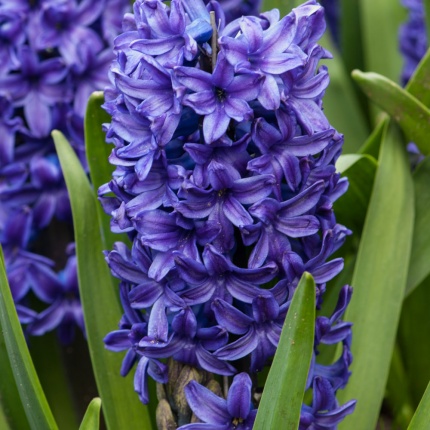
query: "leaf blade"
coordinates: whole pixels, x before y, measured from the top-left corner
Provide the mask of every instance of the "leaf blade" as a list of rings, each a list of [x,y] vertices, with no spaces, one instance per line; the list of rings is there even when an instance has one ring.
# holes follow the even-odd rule
[[[108,351],[104,348],[103,339],[107,333],[116,329],[122,312],[110,272],[102,254],[103,248],[97,214],[96,202],[92,189],[76,155],[63,135],[58,131],[54,130],[52,134],[59,158],[69,193],[71,202],[76,242],[80,295],[84,313],[88,339],[89,349],[99,393],[104,405],[103,409],[107,424],[110,429],[129,428],[140,428],[151,429],[151,424],[146,407],[139,402],[137,395],[133,392],[131,378],[122,378],[119,374],[122,359],[116,354]],[[101,295],[99,285],[105,287]]]
[[[31,358],[17,314],[6,275],[5,264],[1,253],[0,262],[0,319],[9,358],[19,393],[30,427],[36,429],[58,429],[57,425],[48,404],[40,383]]]
[[[353,77],[370,99],[376,103],[396,120],[409,140],[415,142],[420,150],[424,154],[430,154],[430,143],[428,136],[430,133],[430,110],[417,99],[399,86],[394,82],[381,75],[371,72],[366,73],[356,70],[352,74]]]
[[[345,316],[345,320],[353,322],[353,334],[352,351],[354,358],[351,368],[352,375],[346,388],[338,394],[340,402],[353,398],[357,399],[357,410],[340,425],[340,429],[366,430],[375,428],[387,378],[389,366],[407,278],[407,264],[412,242],[413,216],[413,186],[410,170],[401,140],[391,126],[383,139],[379,161],[380,165],[377,173],[360,245],[352,282],[354,294]]]
[[[100,417],[101,403],[102,403],[100,398],[93,398],[89,405],[79,428],[79,430],[98,430],[100,426]]]
[[[101,106],[104,101],[103,92],[98,91],[91,94],[87,106],[84,129],[85,133],[85,139],[86,155],[95,197],[97,198],[97,192],[98,188],[111,180],[114,167],[107,161],[112,150],[112,146],[107,144],[104,131],[102,129],[102,124],[111,121],[111,117],[103,110]],[[97,213],[101,227],[101,231],[103,243],[106,249],[112,249],[114,242],[119,241],[128,242],[128,238],[126,234],[112,234],[110,227],[110,218],[103,210],[102,206],[98,203],[97,208]]]
[[[408,428],[408,430],[426,430],[428,427],[429,418],[430,414],[430,383],[429,383],[422,399],[416,411]]]
[[[283,328],[277,351],[266,381],[254,426],[254,430],[266,430],[285,428],[291,429],[298,428],[301,407],[313,350],[313,345],[315,318],[315,284],[311,275],[305,272],[294,294]]]

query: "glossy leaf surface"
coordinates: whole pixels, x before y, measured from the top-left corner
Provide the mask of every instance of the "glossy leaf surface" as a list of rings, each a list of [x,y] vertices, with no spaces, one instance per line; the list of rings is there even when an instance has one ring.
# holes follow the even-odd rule
[[[3,254],[0,258],[0,320],[4,338],[11,366],[24,410],[31,428],[41,430],[52,430],[58,428],[48,404],[45,395],[41,386],[31,358],[17,314],[6,275]]]
[[[354,293],[344,319],[353,322],[353,333],[352,352],[354,359],[351,367],[352,375],[346,388],[339,393],[340,404],[352,399],[357,399],[357,406],[355,412],[341,423],[340,429],[368,430],[376,426],[385,388],[407,278],[408,264],[411,246],[414,214],[414,199],[412,179],[403,144],[393,126],[390,126],[383,137],[378,169],[362,235],[352,282]]]
[[[265,430],[294,429],[298,428],[302,403],[313,350],[315,315],[315,284],[311,275],[305,272],[295,292],[284,323],[278,347],[266,381],[254,426],[254,430]]]
[[[73,214],[78,264],[78,273],[80,293],[85,319],[89,348],[95,376],[100,396],[104,406],[103,411],[109,429],[136,428],[152,429],[146,407],[141,404],[133,390],[132,378],[122,378],[119,374],[122,357],[118,354],[108,351],[104,348],[103,339],[108,332],[115,330],[122,313],[111,275],[102,253],[103,249],[97,213],[97,202],[86,175],[79,161],[70,145],[60,132],[54,131],[53,136],[70,197]]]

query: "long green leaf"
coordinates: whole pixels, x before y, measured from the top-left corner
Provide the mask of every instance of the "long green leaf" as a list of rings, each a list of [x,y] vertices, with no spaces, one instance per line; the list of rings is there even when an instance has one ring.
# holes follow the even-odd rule
[[[104,348],[103,339],[108,332],[115,330],[122,313],[114,287],[112,278],[102,253],[103,249],[97,214],[97,203],[87,178],[73,150],[63,135],[57,131],[53,131],[53,136],[70,197],[74,222],[78,267],[78,273],[80,293],[85,319],[89,348],[95,376],[100,395],[104,405],[103,409],[108,428],[113,429],[151,429],[151,425],[146,408],[138,401],[138,397],[133,391],[131,378],[122,378],[119,374],[121,363],[121,357],[117,354],[108,351]]]
[[[430,275],[430,228],[429,230],[430,220],[430,157],[427,157],[418,167],[413,176],[415,193],[418,197],[415,201],[415,220],[413,240],[407,286],[405,294],[409,294]]]
[[[100,419],[101,399],[99,398],[94,398],[90,403],[80,426],[78,430],[99,430],[100,423]]]
[[[369,155],[351,154],[340,156],[336,164],[336,167],[338,171],[348,178],[349,185],[348,192],[343,195],[340,199],[336,201],[334,207],[336,215],[336,219],[342,224],[353,230],[354,234],[359,238],[363,226],[372,190],[374,180],[377,169],[377,163],[375,159]]]
[[[58,336],[53,331],[42,336],[31,338],[31,354],[38,376],[55,419],[58,425],[61,430],[75,430],[78,425],[78,420],[68,374],[68,370],[62,356],[61,346],[59,345]],[[47,354],[49,354],[49,360],[47,360]]]
[[[404,20],[406,15],[405,10],[401,5],[399,1],[387,0],[360,0],[360,21],[362,26],[361,33],[363,37],[363,44],[364,58],[366,70],[382,74],[392,80],[397,82],[399,79],[403,60],[398,48],[398,37],[397,37],[399,26]],[[383,24],[380,23],[382,18]]]
[[[377,104],[389,114],[398,122],[406,136],[409,140],[415,142],[423,154],[430,154],[430,141],[428,137],[430,134],[430,110],[416,98],[403,89],[394,82],[381,75],[372,72],[366,73],[357,70],[352,73],[353,77],[369,98]]]
[[[430,368],[429,364],[430,354],[430,338],[428,334],[430,330],[430,317],[429,313],[430,293],[430,276],[410,294],[404,301],[399,327],[398,338],[406,373],[407,373],[410,390],[415,406],[417,406],[426,388],[427,384],[430,379]]]
[[[427,33],[427,41],[430,41],[430,0],[423,0],[423,1],[425,13],[426,33]]]
[[[294,296],[285,321],[279,343],[263,392],[254,426],[254,430],[298,429],[300,414],[313,349],[315,316],[315,284],[311,275],[305,272],[302,277]]]
[[[6,430],[10,429],[19,430],[27,430],[30,428],[28,422],[20,397],[16,384],[12,368],[11,367],[7,350],[3,333],[0,333],[0,405],[2,413],[8,424],[0,421],[0,428]]]
[[[409,375],[406,371],[402,357],[402,352],[397,342],[393,352],[386,389],[384,402],[391,412],[396,428],[402,429],[406,429],[412,418],[415,408],[413,405],[409,384]]]
[[[408,83],[405,89],[427,107],[430,108],[430,84],[428,79],[430,72],[430,51],[429,49],[418,65]]]
[[[96,197],[98,188],[111,180],[114,167],[108,162],[108,158],[112,150],[112,145],[108,145],[105,141],[105,134],[102,128],[102,124],[111,121],[111,118],[101,107],[104,101],[103,92],[94,92],[90,97],[88,101],[85,119],[85,137],[86,155],[90,173],[91,182],[93,186],[94,193]],[[102,241],[105,249],[112,249],[114,242],[119,241],[128,242],[128,237],[124,234],[113,234],[110,229],[110,217],[103,211],[102,206],[97,204],[97,212],[101,226]]]
[[[382,142],[378,169],[360,244],[352,284],[354,288],[353,297],[345,316],[345,320],[354,322],[352,350],[354,360],[351,367],[352,375],[346,388],[338,394],[341,403],[354,398],[358,400],[355,413],[340,425],[340,429],[368,430],[375,428],[385,388],[407,277],[408,264],[412,240],[414,209],[414,198],[412,178],[403,145],[395,129],[391,125]]]
[[[326,90],[323,100],[324,112],[331,124],[341,133],[345,135],[344,147],[343,149],[344,153],[355,153],[362,145],[370,131],[367,120],[364,114],[348,73],[347,73],[340,54],[337,51],[328,37],[324,36],[322,39],[321,44],[333,54],[334,58],[323,62],[328,68],[330,79],[330,84]]]
[[[10,361],[20,396],[29,424],[32,429],[43,430],[43,429],[50,430],[58,428],[48,404],[41,386],[33,364],[15,308],[7,279],[3,257],[1,254],[0,263],[0,321]]]
[[[430,383],[429,383],[426,390],[424,395],[418,407],[408,428],[408,430],[426,430],[429,428],[430,406]]]

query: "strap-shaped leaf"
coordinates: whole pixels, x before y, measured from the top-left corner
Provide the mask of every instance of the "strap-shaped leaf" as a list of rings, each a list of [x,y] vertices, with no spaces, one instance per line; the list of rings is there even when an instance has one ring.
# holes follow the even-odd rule
[[[430,107],[430,93],[429,88],[428,77],[430,73],[430,50],[428,50],[425,55],[421,60],[414,73],[406,86],[406,90],[412,95],[422,102],[425,106]]]
[[[352,74],[353,77],[370,99],[391,115],[394,119],[401,127],[407,138],[411,141],[415,142],[423,154],[430,154],[430,141],[428,137],[430,134],[430,111],[425,105],[394,82],[381,75],[372,72],[366,73],[356,70]]]
[[[302,403],[313,350],[315,317],[315,284],[311,274],[304,272],[293,298],[285,321],[276,353],[266,381],[254,426],[255,430],[297,429],[299,424],[301,407]]]
[[[400,1],[384,0],[348,0],[354,3],[359,3],[360,9],[361,33],[363,36],[363,50],[364,54],[365,70],[370,70],[381,74],[395,81],[399,80],[403,60],[398,48],[398,40],[397,36],[399,26],[403,21],[405,17],[405,11]]]
[[[12,368],[11,367],[7,350],[3,333],[0,333],[0,409],[1,407],[3,418],[8,422],[0,421],[0,428],[7,430],[11,429],[22,430],[20,429],[27,430],[30,428],[28,422],[20,397],[16,384]]]
[[[96,198],[97,196],[97,191],[100,186],[107,183],[111,180],[114,167],[108,162],[108,158],[112,150],[113,145],[108,145],[105,141],[105,134],[102,128],[102,124],[111,121],[111,118],[101,107],[104,101],[103,92],[98,91],[92,94],[88,101],[85,119],[85,137],[86,155],[90,173],[91,181]],[[119,241],[128,242],[128,238],[126,234],[113,234],[110,229],[110,217],[103,211],[102,206],[97,204],[97,212],[101,228],[102,238],[103,244],[106,249],[112,249],[114,242]]]
[[[348,178],[349,185],[348,192],[343,195],[340,199],[336,201],[334,206],[337,220],[342,224],[353,230],[354,234],[359,236],[363,227],[364,221],[372,190],[374,180],[377,168],[377,162],[373,157],[366,154],[347,154],[339,157],[336,166],[338,171]]]
[[[425,390],[430,379],[430,366],[428,365],[430,354],[430,338],[428,334],[430,330],[430,317],[429,313],[430,293],[430,276],[404,299],[398,334],[398,342],[401,348],[402,358],[408,379],[409,390],[413,400],[414,407],[418,406],[420,400]]]
[[[345,316],[345,320],[354,322],[352,349],[354,360],[351,367],[352,375],[346,388],[339,393],[340,403],[353,398],[358,399],[355,413],[340,425],[340,429],[368,430],[375,428],[383,398],[407,277],[408,264],[411,248],[414,213],[414,196],[412,179],[403,143],[392,125],[384,135],[379,160],[379,165],[359,247],[352,284],[354,288],[354,294]]]
[[[94,398],[90,403],[85,414],[81,424],[78,430],[99,430],[100,422],[101,398]]]
[[[426,430],[429,428],[430,406],[430,383],[429,383],[426,390],[424,395],[418,407],[408,428],[408,430]]]
[[[29,423],[32,429],[49,430],[58,429],[57,425],[48,404],[33,364],[15,308],[7,278],[4,263],[3,255],[1,252],[0,259],[0,320],[4,338],[9,358],[22,403]]]
[[[104,405],[103,411],[109,430],[143,428],[150,430],[151,426],[146,407],[141,404],[133,390],[133,385],[130,378],[123,379],[119,374],[121,363],[121,358],[118,354],[107,351],[104,347],[103,338],[109,332],[115,330],[122,313],[113,281],[102,253],[103,249],[97,213],[97,203],[90,185],[78,159],[70,145],[62,134],[58,130],[52,133],[69,193],[72,208],[78,265],[78,272],[80,295],[84,313],[89,349],[99,393]]]
[[[430,228],[429,230],[430,220],[430,157],[427,157],[418,167],[413,176],[415,195],[419,197],[415,200],[415,220],[413,240],[407,286],[405,294],[408,295],[426,278],[430,275]]]

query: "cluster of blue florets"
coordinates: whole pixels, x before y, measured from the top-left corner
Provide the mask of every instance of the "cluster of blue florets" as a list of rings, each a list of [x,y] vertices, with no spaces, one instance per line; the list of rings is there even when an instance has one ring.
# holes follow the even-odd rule
[[[203,2],[172,0],[169,6],[158,0],[139,0],[134,3],[134,14],[125,15],[124,32],[115,41],[116,60],[110,69],[111,87],[105,91],[105,108],[113,119],[106,127],[108,140],[115,145],[109,160],[116,168],[111,181],[100,188],[100,197],[115,232],[127,232],[132,242],[131,248],[120,242],[105,256],[113,274],[121,280],[120,293],[125,313],[118,329],[105,338],[106,347],[116,351],[128,350],[120,373],[127,374],[136,362],[135,389],[144,403],[148,402],[147,374],[162,384],[168,380],[166,357],[215,374],[229,376],[242,371],[254,375],[270,363],[278,343],[282,325],[302,273],[311,272],[317,284],[317,301],[319,305],[327,283],[343,269],[342,258],[329,259],[351,232],[336,222],[332,203],[347,190],[347,181],[336,172],[335,163],[342,149],[343,136],[331,127],[322,109],[322,99],[329,80],[327,68],[317,63],[331,55],[317,43],[325,30],[324,11],[315,1],[309,1],[281,19],[277,9],[255,16],[244,16],[229,22],[215,1],[204,7]],[[350,286],[341,290],[338,306],[331,318],[319,317],[316,325],[315,356],[320,343],[343,343],[343,352],[336,363],[326,367],[313,360],[307,385],[314,388],[313,406],[303,406],[302,428],[326,419],[334,426],[355,407],[352,401],[339,409],[334,393],[345,385],[349,376],[351,326],[340,320],[352,295]]]

